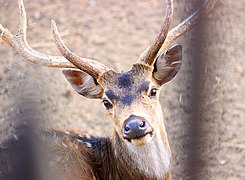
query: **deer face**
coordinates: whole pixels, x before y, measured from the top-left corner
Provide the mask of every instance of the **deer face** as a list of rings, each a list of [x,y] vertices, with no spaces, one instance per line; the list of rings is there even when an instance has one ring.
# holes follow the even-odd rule
[[[66,78],[77,92],[82,95],[89,98],[100,98],[102,101],[108,114],[112,117],[114,128],[120,138],[133,144],[136,146],[140,146],[146,144],[151,141],[155,134],[160,131],[163,126],[162,113],[161,107],[159,101],[159,93],[162,85],[172,79],[176,75],[180,68],[182,55],[182,47],[177,45],[168,50],[165,54],[159,55],[155,62],[153,67],[145,64],[139,63],[134,64],[131,70],[126,72],[120,73],[110,70],[104,73],[100,78],[96,80],[89,75],[81,71],[75,70],[64,70],[63,72]]]
[[[104,78],[106,83],[106,87],[102,98],[109,115],[112,117],[115,130],[120,137],[130,142],[136,142],[136,140],[141,140],[146,139],[143,137],[151,137],[153,133],[154,122],[154,118],[155,113],[152,113],[157,103],[157,91],[160,87],[152,81],[150,74],[151,74],[151,68],[141,64],[135,64],[131,70],[127,72],[119,73],[115,73],[114,71],[110,71],[105,74]]]

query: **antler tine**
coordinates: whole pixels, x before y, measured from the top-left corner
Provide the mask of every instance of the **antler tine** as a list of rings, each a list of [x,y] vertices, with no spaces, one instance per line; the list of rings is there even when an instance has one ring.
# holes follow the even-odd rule
[[[181,36],[185,33],[191,30],[200,20],[202,18],[208,15],[215,5],[216,4],[216,0],[206,0],[203,4],[203,5],[199,7],[196,11],[184,20],[178,25],[169,31],[169,32],[165,41],[163,45],[159,51],[159,54],[163,52],[165,48],[175,41],[177,38]]]
[[[8,44],[12,47],[21,55],[27,60],[33,63],[49,67],[70,68],[79,68],[82,70],[95,78],[98,78],[99,74],[100,74],[105,70],[107,69],[104,65],[99,63],[94,60],[79,57],[79,61],[81,61],[81,64],[89,64],[88,66],[84,66],[84,68],[80,68],[82,67],[76,63],[74,64],[68,61],[65,57],[61,56],[57,56],[49,55],[38,52],[31,48],[26,39],[27,29],[27,19],[24,5],[23,0],[18,0],[19,11],[20,17],[20,23],[18,31],[19,32],[15,35],[14,35],[6,29],[0,24],[0,37]],[[66,54],[68,54],[67,51]]]
[[[55,40],[56,45],[61,54],[68,60],[77,67],[83,71],[89,74],[95,78],[97,78],[105,72],[109,70],[106,66],[96,61],[88,59],[82,58],[72,52],[66,47],[61,38],[57,29],[57,28],[56,24],[54,20],[51,21],[51,25],[53,32],[53,36]]]
[[[159,50],[163,44],[167,36],[168,32],[169,29],[173,18],[173,0],[166,0],[166,16],[161,28],[159,35],[157,36],[155,40],[143,53],[140,57],[139,61],[143,62],[151,66],[154,62]]]
[[[9,45],[13,48],[22,56],[27,60],[33,63],[38,64],[44,66],[52,67],[69,68],[76,68],[75,66],[68,61],[63,57],[61,56],[57,56],[47,55],[36,51],[30,47],[26,39],[27,25],[27,21],[25,9],[24,5],[23,0],[18,0],[19,11],[20,17],[20,23],[19,27],[18,32],[15,36],[0,24],[0,30],[1,38]]]
[[[158,54],[164,53],[163,52],[164,50],[179,37],[183,35],[185,33],[191,30],[196,25],[197,25],[201,18],[202,18],[208,15],[215,5],[217,0],[206,0],[203,4],[203,5],[199,7],[196,11],[180,23],[180,24],[173,28],[169,31],[165,41],[162,46],[158,52]],[[142,53],[141,58],[149,50],[150,46]]]

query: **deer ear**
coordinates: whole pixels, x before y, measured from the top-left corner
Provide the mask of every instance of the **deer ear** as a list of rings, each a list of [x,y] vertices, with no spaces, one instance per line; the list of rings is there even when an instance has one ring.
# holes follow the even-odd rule
[[[94,99],[97,98],[102,98],[103,93],[103,89],[92,76],[89,75],[82,71],[78,70],[64,70],[62,71],[65,77],[71,85],[76,92],[85,97]]]
[[[164,53],[157,57],[156,61],[155,61],[153,73],[153,77],[157,82],[160,85],[162,85],[173,79],[180,69],[181,65],[182,55],[182,46],[180,45],[176,45],[168,49],[166,53]]]

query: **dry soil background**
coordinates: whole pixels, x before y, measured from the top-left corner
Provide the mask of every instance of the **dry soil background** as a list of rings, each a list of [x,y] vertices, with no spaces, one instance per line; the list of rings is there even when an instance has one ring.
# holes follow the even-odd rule
[[[200,158],[202,172],[191,175],[205,179],[245,179],[245,68],[244,51],[245,43],[244,13],[245,1],[222,0],[218,2],[214,11],[204,23],[209,34],[205,36],[203,56],[206,60],[202,69],[204,76],[202,80],[203,94],[201,101],[204,117],[203,128],[201,132],[199,149],[203,153]],[[164,2],[160,0],[131,1],[101,0],[25,0],[26,9],[28,16],[28,40],[32,47],[41,52],[51,54],[59,54],[53,42],[50,29],[50,20],[55,19],[62,36],[67,46],[81,56],[95,59],[117,70],[127,70],[152,40],[158,31],[164,15]],[[4,141],[13,135],[17,126],[29,119],[33,121],[40,121],[43,126],[51,128],[71,128],[100,135],[110,135],[112,131],[110,120],[106,115],[100,101],[96,100],[89,100],[81,97],[73,91],[63,77],[61,70],[57,69],[42,67],[28,63],[0,39],[0,140]],[[183,66],[177,77],[163,88],[160,99],[162,104],[168,133],[173,153],[173,179],[189,179],[187,163],[187,158],[192,155],[188,152],[189,141],[191,135],[188,131],[190,114],[192,109],[187,100],[192,96],[190,91],[191,83],[190,74],[193,54],[195,50],[191,43],[194,38],[192,31],[177,41],[184,46]],[[18,9],[16,1],[0,0],[0,23],[15,34],[18,26]],[[191,0],[174,0],[175,5],[174,26],[183,19],[192,11]],[[194,4],[201,3],[196,0]]]

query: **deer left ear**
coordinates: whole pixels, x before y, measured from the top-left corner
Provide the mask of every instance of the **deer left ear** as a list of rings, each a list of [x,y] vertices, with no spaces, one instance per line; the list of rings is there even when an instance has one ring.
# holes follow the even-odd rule
[[[62,71],[64,75],[67,80],[71,85],[76,92],[85,97],[88,98],[94,99],[98,98],[102,98],[103,92],[104,91],[102,87],[97,82],[93,77],[84,72],[79,70],[74,70],[70,69],[68,70],[64,70]]]
[[[173,79],[180,69],[181,67],[182,61],[181,63],[182,57],[182,46],[180,45],[176,45],[167,50],[167,52],[162,54],[159,56],[157,58],[154,64],[153,77],[157,82],[160,85],[162,85]]]

